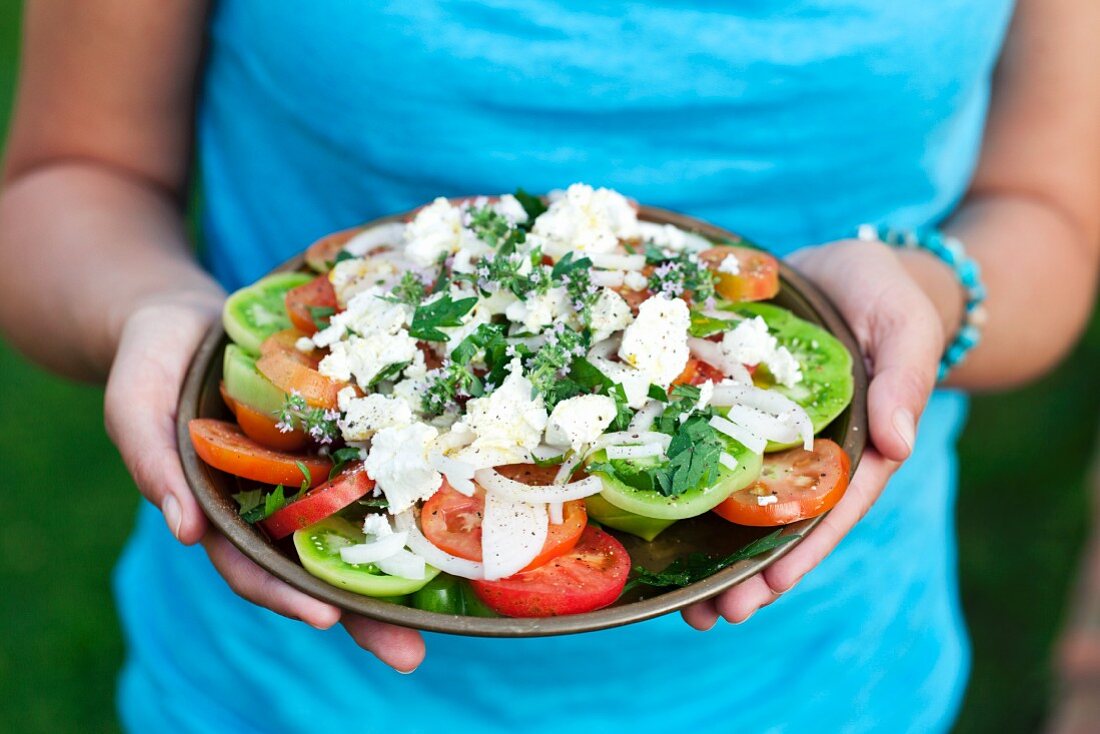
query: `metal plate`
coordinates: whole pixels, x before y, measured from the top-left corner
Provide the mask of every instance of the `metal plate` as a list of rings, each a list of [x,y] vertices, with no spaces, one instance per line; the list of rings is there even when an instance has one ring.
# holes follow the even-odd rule
[[[223,350],[228,340],[220,323],[213,326],[193,357],[183,386],[177,418],[178,441],[186,478],[212,524],[251,560],[295,588],[351,612],[385,622],[428,631],[485,637],[530,637],[577,633],[615,627],[663,615],[716,595],[769,566],[800,542],[793,541],[768,553],[734,565],[702,581],[683,588],[662,593],[638,588],[608,608],[583,614],[535,619],[466,617],[429,612],[381,602],[331,586],[306,572],[298,561],[289,539],[275,544],[259,530],[240,519],[232,494],[242,489],[236,478],[205,465],[194,452],[188,433],[188,422],[195,417],[230,417],[219,395]],[[867,439],[866,392],[868,380],[855,337],[825,296],[786,264],[781,264],[781,290],[774,302],[837,336],[852,354],[855,389],[851,405],[821,434],[840,443],[852,459],[851,469],[854,474]],[[634,564],[659,571],[677,557],[695,551],[727,555],[772,529],[737,526],[710,514],[677,522],[652,542],[612,530],[628,549]],[[640,207],[639,218],[648,221],[673,224],[719,243],[740,238],[732,233],[690,217],[650,207]],[[823,519],[819,517],[788,525],[783,532],[806,534]],[[303,267],[299,256],[277,269],[294,270]],[[399,220],[407,215],[395,215],[371,223]]]

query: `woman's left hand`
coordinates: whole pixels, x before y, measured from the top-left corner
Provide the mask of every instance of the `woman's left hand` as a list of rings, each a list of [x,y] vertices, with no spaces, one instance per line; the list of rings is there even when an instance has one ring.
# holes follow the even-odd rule
[[[740,623],[793,587],[831,552],[878,499],[891,475],[912,452],[919,418],[933,389],[945,341],[942,313],[910,273],[897,251],[879,243],[845,240],[799,251],[790,261],[831,299],[855,334],[869,370],[868,408],[870,443],[844,496],[824,520],[786,555],[763,571],[715,597],[684,609],[684,620],[700,631],[711,628],[720,616],[731,623]],[[930,260],[921,266],[937,267]]]

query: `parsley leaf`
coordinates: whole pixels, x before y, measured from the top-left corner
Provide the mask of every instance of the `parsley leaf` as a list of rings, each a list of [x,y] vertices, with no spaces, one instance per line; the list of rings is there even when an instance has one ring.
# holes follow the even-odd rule
[[[725,332],[737,325],[738,321],[733,319],[728,320],[715,318],[706,316],[696,311],[690,312],[690,319],[689,334],[694,337],[703,338],[719,333]]]
[[[588,257],[584,257],[574,260],[572,250],[555,263],[551,272],[551,276],[554,281],[561,281],[563,277],[573,274],[576,271],[584,271],[586,272],[592,268],[592,262]]]
[[[704,579],[740,561],[749,559],[767,552],[800,538],[799,534],[782,535],[782,528],[756,540],[731,554],[724,557],[709,555],[698,552],[689,554],[673,561],[662,572],[651,572],[640,566],[634,567],[633,578],[624,586],[623,594],[639,586],[646,586],[663,589],[683,587]]]
[[[388,365],[380,370],[369,382],[368,387],[373,387],[384,381],[390,381],[394,380],[400,375],[402,371],[412,363],[410,359],[402,362],[394,363]]]
[[[403,274],[401,279],[392,289],[390,295],[385,297],[385,300],[395,303],[401,303],[414,307],[418,307],[424,299],[426,292],[426,287],[419,275],[410,271]]]
[[[528,220],[525,224],[528,229],[533,225],[536,218],[546,211],[548,207],[540,198],[530,194],[522,188],[517,188],[514,194],[514,196],[524,209],[528,216]]]
[[[649,398],[662,402],[668,402],[669,398],[668,393],[658,385],[651,384],[647,393]]]
[[[243,491],[232,495],[234,500],[238,503],[240,516],[248,522],[252,523],[262,518],[263,493],[261,489],[255,489],[253,490]]]
[[[408,330],[410,335],[418,339],[429,341],[449,341],[448,335],[438,329],[441,327],[456,327],[462,325],[461,318],[471,311],[478,302],[478,298],[474,296],[454,301],[449,293],[429,303],[420,305],[414,312],[412,323]]]
[[[362,455],[360,449],[355,447],[343,447],[332,452],[333,466],[329,473],[328,478],[330,481],[342,472],[348,464],[359,459]]]
[[[328,326],[330,318],[335,314],[335,308],[327,306],[308,306],[311,319],[318,330],[322,330]]]

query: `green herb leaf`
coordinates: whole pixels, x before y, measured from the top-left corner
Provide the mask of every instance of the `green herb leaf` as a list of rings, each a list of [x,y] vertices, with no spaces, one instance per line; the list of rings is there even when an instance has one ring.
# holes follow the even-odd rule
[[[409,334],[415,338],[430,341],[448,341],[449,337],[444,332],[439,331],[439,327],[455,327],[463,325],[461,319],[474,308],[478,301],[476,296],[461,299],[454,301],[449,293],[429,303],[421,305],[415,310]]]
[[[623,589],[625,593],[639,586],[647,586],[661,589],[678,588],[689,585],[706,578],[740,561],[749,559],[767,552],[800,538],[799,534],[782,535],[782,528],[769,534],[724,557],[709,555],[697,552],[677,559],[671,563],[662,572],[651,572],[640,566],[634,568],[633,576]]]
[[[269,517],[287,504],[284,493],[284,486],[278,485],[273,492],[267,495],[264,499],[264,504],[263,517],[260,519],[265,519]]]
[[[584,257],[574,260],[572,251],[570,251],[554,265],[551,272],[551,276],[554,281],[560,281],[564,276],[573,274],[576,271],[582,271],[586,272],[592,268],[592,262],[588,257]]]
[[[703,338],[730,330],[736,326],[738,321],[733,319],[729,320],[708,317],[697,311],[690,312],[690,319],[689,334],[694,337]]]
[[[498,341],[504,342],[504,324],[480,324],[474,332],[469,335],[452,350],[450,357],[452,361],[465,365],[475,358],[478,353]]]
[[[295,461],[296,465],[302,474],[303,478],[300,488],[299,494],[296,497],[307,491],[312,484],[312,477],[309,469],[302,461]]]
[[[528,219],[525,225],[528,230],[533,224],[535,219],[547,210],[546,204],[539,198],[527,192],[522,188],[517,188],[514,194],[515,197],[528,215]]]
[[[563,463],[566,455],[562,454],[544,459],[540,459],[536,457],[532,456],[532,460],[535,465],[539,467],[546,467],[559,465]]]
[[[249,522],[255,522],[252,520],[248,520],[248,516],[260,509],[263,502],[263,492],[259,489],[244,491],[232,495],[234,500],[239,504],[239,514]]]
[[[569,375],[585,390],[599,393],[611,388],[614,384],[607,376],[584,357],[573,360]]]
[[[663,403],[667,403],[669,399],[668,393],[658,385],[651,384],[648,390],[648,397]]]
[[[333,260],[329,262],[329,269],[331,269],[334,265],[347,260],[357,259],[357,256],[344,249],[343,249],[338,252]]]
[[[378,372],[370,381],[367,387],[373,387],[384,381],[393,381],[399,376],[403,370],[411,364],[411,361],[403,361],[405,362],[393,363],[388,365]]]
[[[334,463],[328,475],[329,482],[342,472],[348,464],[359,459],[361,455],[361,449],[354,447],[343,447],[332,452],[332,456]]]
[[[311,319],[318,330],[326,328],[329,324],[330,319],[335,313],[335,308],[327,306],[308,306]]]

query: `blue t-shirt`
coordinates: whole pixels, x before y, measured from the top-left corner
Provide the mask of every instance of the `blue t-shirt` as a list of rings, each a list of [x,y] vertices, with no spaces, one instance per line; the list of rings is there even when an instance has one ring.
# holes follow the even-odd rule
[[[991,76],[1011,9],[1010,0],[818,1],[417,0],[413,2],[223,0],[214,6],[198,124],[207,264],[228,289],[250,282],[324,233],[445,195],[559,188],[578,180],[615,188],[637,199],[711,220],[782,252],[845,236],[864,220],[911,226],[937,222],[949,214],[966,189],[979,149]],[[255,607],[233,595],[199,550],[174,543],[158,514],[146,506],[117,573],[116,589],[130,652],[119,690],[123,721],[136,732],[453,731],[667,731],[674,727],[697,732],[938,731],[950,726],[965,681],[968,653],[956,597],[953,445],[965,406],[958,395],[936,394],[924,418],[914,454],[864,520],[802,584],[744,624],[697,633],[674,615],[624,628],[555,639],[497,640],[427,635],[427,660],[413,676],[399,676],[356,647],[340,628],[323,633]]]

